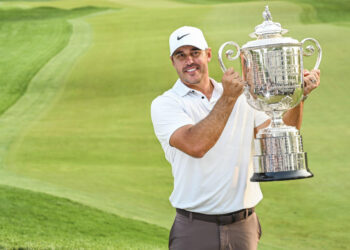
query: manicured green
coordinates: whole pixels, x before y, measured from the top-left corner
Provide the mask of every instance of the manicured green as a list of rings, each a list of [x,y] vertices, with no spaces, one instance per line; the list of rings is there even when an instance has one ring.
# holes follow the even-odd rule
[[[0,117],[0,183],[52,194],[70,199],[111,213],[152,223],[169,230],[173,219],[174,211],[168,201],[172,188],[171,168],[164,158],[161,148],[154,135],[149,113],[150,103],[158,95],[173,85],[177,78],[169,60],[168,37],[172,30],[183,25],[192,25],[202,28],[213,51],[214,57],[210,65],[211,76],[220,81],[222,75],[216,56],[219,45],[228,40],[234,40],[241,45],[252,39],[247,36],[262,20],[261,13],[266,2],[253,2],[201,5],[175,1],[156,0],[144,1],[91,1],[87,4],[94,6],[109,6],[109,10],[69,21],[72,33],[64,49],[57,51],[50,61],[31,80],[30,86],[19,101]],[[311,8],[312,13],[318,13],[315,0],[314,5],[279,2],[269,3],[274,19],[290,30],[289,35],[299,40],[312,36],[320,41],[325,54],[321,63],[322,77],[322,86],[311,95],[305,105],[305,114],[302,133],[311,171],[315,174],[314,179],[262,184],[265,197],[257,209],[263,228],[263,236],[259,249],[345,249],[350,243],[348,238],[349,210],[348,188],[349,162],[346,158],[349,132],[348,127],[347,70],[350,49],[346,45],[350,38],[347,18],[336,21],[330,15],[328,24],[317,18],[305,19],[305,11]],[[70,8],[87,5],[84,1],[68,1],[28,2],[17,3],[24,7],[51,6],[57,8]],[[159,245],[166,249],[167,235],[160,235]],[[312,58],[305,58],[305,66],[310,69],[316,60]],[[4,3],[5,12],[16,6],[16,2]],[[37,63],[25,67],[28,72],[34,72]],[[33,235],[31,243],[40,244],[40,238]],[[39,49],[33,49],[29,51],[33,57]],[[38,19],[38,23],[48,23],[47,19]],[[138,249],[138,245],[131,245],[130,249]],[[235,61],[234,66],[239,69],[239,64]],[[127,229],[131,235],[134,229]]]

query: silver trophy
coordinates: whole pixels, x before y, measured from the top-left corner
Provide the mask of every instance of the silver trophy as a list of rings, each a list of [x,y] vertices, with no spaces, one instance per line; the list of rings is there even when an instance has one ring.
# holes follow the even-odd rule
[[[272,17],[267,5],[263,14],[265,22],[255,27],[255,32],[249,35],[258,39],[248,42],[240,48],[239,45],[232,41],[224,43],[219,50],[219,61],[222,69],[225,73],[226,69],[222,59],[222,54],[223,50],[226,45],[234,45],[237,51],[236,55],[232,49],[225,52],[227,59],[231,61],[239,58],[241,59],[242,73],[243,80],[247,82],[244,91],[247,100],[250,105],[257,110],[266,112],[271,118],[271,122],[269,127],[260,130],[255,138],[254,174],[251,180],[255,182],[298,179],[312,177],[313,175],[309,170],[307,164],[307,154],[303,150],[302,138],[298,130],[294,127],[285,125],[282,119],[283,114],[288,110],[296,106],[302,101],[304,88],[303,77],[303,56],[311,56],[315,51],[314,47],[310,45],[303,49],[306,41],[310,41],[316,44],[318,52],[318,57],[314,69],[318,69],[322,55],[322,51],[318,41],[312,38],[306,38],[300,42],[292,38],[281,36],[288,31],[282,28],[280,24],[272,21]]]

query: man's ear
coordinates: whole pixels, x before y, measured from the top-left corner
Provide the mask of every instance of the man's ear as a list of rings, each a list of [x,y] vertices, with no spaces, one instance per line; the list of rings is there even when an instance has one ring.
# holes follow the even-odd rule
[[[211,61],[212,57],[212,52],[211,48],[207,48],[206,50],[208,61],[209,63]]]
[[[174,67],[174,63],[173,56],[170,56],[170,60],[172,61],[172,64]]]

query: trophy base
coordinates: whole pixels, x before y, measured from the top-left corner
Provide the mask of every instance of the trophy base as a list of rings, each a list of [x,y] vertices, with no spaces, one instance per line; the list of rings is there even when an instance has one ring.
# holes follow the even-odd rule
[[[313,177],[313,174],[308,170],[304,169],[302,170],[288,171],[276,172],[256,173],[254,173],[254,174],[250,180],[250,181],[255,182],[261,182],[274,181],[291,180],[309,178]]]
[[[292,127],[285,126],[278,128],[267,128],[259,134],[255,140],[255,151],[257,154],[253,156],[254,168],[254,175],[250,180],[254,182],[289,180],[308,178],[312,177],[314,175],[308,170],[307,153],[303,151],[302,137],[299,133],[299,131]]]

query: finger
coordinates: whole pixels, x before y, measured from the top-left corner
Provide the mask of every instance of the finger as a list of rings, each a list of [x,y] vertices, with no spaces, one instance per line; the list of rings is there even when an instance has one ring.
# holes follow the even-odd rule
[[[304,86],[307,87],[313,84],[310,78],[304,78]]]
[[[303,75],[306,76],[310,74],[310,73],[311,72],[306,69],[303,70]]]
[[[310,75],[310,72],[305,72],[304,71],[303,76],[306,77]]]
[[[311,88],[307,87],[306,87],[304,89],[303,95],[304,93],[304,96],[306,96],[310,94],[311,90]]]
[[[233,79],[239,79],[240,77],[239,73],[238,72],[234,72],[232,75]]]
[[[320,83],[320,75],[318,74],[313,75],[315,76],[316,81],[319,86]]]
[[[305,87],[309,87],[312,83],[309,75],[308,77],[304,77],[304,85]]]
[[[312,83],[310,79],[306,78],[305,80],[304,78],[304,95],[308,95],[313,89],[314,88]]]
[[[319,85],[320,81],[320,77],[318,73],[316,72],[318,71],[312,71],[310,75],[308,76],[312,83],[318,85]]]
[[[319,76],[320,76],[320,70],[318,69],[313,69],[311,72]]]
[[[304,79],[304,83],[305,89],[309,91],[309,92],[318,86],[318,84],[316,80],[311,77],[308,77]]]
[[[241,84],[244,86],[249,85],[247,81],[241,80]]]
[[[238,90],[243,91],[244,90],[244,86],[245,86],[243,83],[239,82],[237,82],[236,89],[240,89]]]
[[[225,73],[223,74],[227,75],[230,75],[234,73],[234,69],[232,67],[228,69],[227,69]]]

